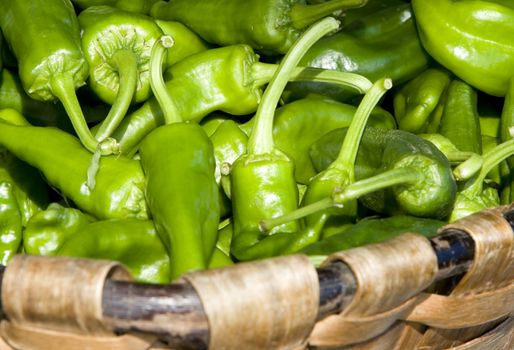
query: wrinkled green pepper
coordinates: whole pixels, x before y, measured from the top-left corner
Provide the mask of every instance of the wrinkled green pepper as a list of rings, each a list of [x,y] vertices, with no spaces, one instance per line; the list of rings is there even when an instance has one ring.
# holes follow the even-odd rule
[[[132,217],[147,218],[147,209],[144,194],[144,176],[139,162],[119,156],[106,156],[101,159],[95,185],[88,185],[87,171],[91,160],[91,155],[81,144],[77,138],[61,130],[49,127],[36,127],[25,124],[12,125],[6,118],[10,116],[4,113],[0,114],[0,145],[4,147],[14,155],[40,171],[51,186],[57,188],[63,196],[71,199],[81,209],[99,219]],[[10,110],[12,116],[18,114],[19,118],[23,119],[16,111]]]
[[[88,72],[88,65],[81,48],[80,39],[80,28],[73,6],[69,0],[5,0],[0,3],[0,26],[6,39],[18,61],[19,75],[25,90],[31,97],[39,100],[48,101],[57,99],[61,101],[81,142],[89,151],[93,152],[99,148],[104,155],[111,154],[118,150],[114,140],[108,140],[99,144],[90,132],[76,95],[75,89],[85,84]]]
[[[424,47],[433,58],[467,83],[489,94],[497,96],[504,96],[508,90],[509,80],[513,75],[514,67],[514,43],[512,39],[514,35],[514,3],[509,0],[485,0],[466,1],[444,0],[412,0],[412,5],[419,30],[420,39]]]
[[[304,0],[199,0],[192,2],[188,0],[174,0],[169,2],[159,1],[151,9],[152,16],[156,18],[182,22],[207,41],[222,46],[237,44],[247,44],[260,51],[267,53],[285,53],[305,29],[312,24],[336,11],[365,5],[366,0],[332,0],[323,4],[313,5],[306,5]]]
[[[63,206],[58,203],[51,203],[46,209],[32,216],[26,226],[23,232],[23,245],[25,253],[29,254],[45,256],[54,256],[64,243],[69,238],[82,227],[94,221],[95,219],[77,209]]]
[[[164,246],[159,237],[152,221],[132,219],[115,219],[93,222],[82,226],[67,239],[56,253],[57,256],[66,256],[113,260],[121,262],[138,282],[151,283],[168,283],[170,279],[170,261]]]
[[[300,65],[361,74],[371,80],[375,81],[386,76],[391,78],[395,86],[414,77],[427,68],[430,58],[423,49],[419,41],[410,4],[402,4],[398,6],[392,6],[364,17],[357,21],[351,23],[340,32],[321,40],[312,47],[302,60]],[[311,94],[329,96],[338,100],[343,100],[355,94],[347,89],[337,89],[326,84],[318,83],[295,83],[289,83],[288,90],[292,95],[288,98],[295,99]]]

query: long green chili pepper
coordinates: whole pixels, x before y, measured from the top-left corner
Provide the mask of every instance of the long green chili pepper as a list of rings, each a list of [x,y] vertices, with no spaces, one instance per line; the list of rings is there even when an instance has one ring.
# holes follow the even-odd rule
[[[38,169],[44,176],[50,185],[58,189],[64,197],[68,197],[80,208],[86,212],[100,219],[132,217],[147,218],[147,210],[144,195],[144,176],[139,162],[119,156],[107,156],[102,158],[96,177],[96,185],[92,190],[87,184],[87,172],[91,159],[91,154],[81,144],[77,138],[61,130],[49,127],[36,127],[28,125],[12,125],[1,113],[0,118],[0,144],[17,157]]]
[[[450,83],[448,88],[445,106],[439,127],[439,133],[448,138],[460,150],[467,152],[482,153],[482,143],[479,116],[477,110],[477,93],[471,86],[459,80],[455,80]]]
[[[54,256],[64,243],[82,227],[95,220],[92,217],[75,208],[65,207],[57,203],[51,203],[46,209],[32,216],[23,232],[23,243],[24,251],[28,254],[47,256]]]
[[[420,39],[424,47],[433,58],[467,83],[491,95],[500,96],[505,96],[514,68],[514,43],[512,39],[514,35],[514,6],[511,0],[487,0],[465,1],[443,0],[412,0],[412,5],[419,30]]]
[[[237,45],[209,50],[188,57],[169,68],[165,75],[166,87],[169,94],[173,96],[174,103],[181,117],[186,121],[199,121],[213,111],[219,110],[234,115],[245,115],[255,112],[262,96],[262,86],[268,83],[277,69],[277,65],[258,62],[258,57],[250,47],[245,45]],[[113,135],[119,142],[122,154],[130,154],[134,152],[141,141],[151,130],[164,123],[161,109],[157,101],[152,98],[139,109],[125,118]],[[365,78],[355,74],[322,70],[314,68],[303,68],[297,67],[291,77],[290,80],[309,80],[329,82],[333,84],[342,84],[353,88],[362,93],[366,92],[371,86],[371,82]]]
[[[268,53],[285,53],[306,28],[320,19],[336,11],[366,5],[366,0],[333,0],[319,5],[306,5],[304,0],[198,0],[194,2],[186,0],[174,0],[169,2],[159,1],[151,8],[151,13],[154,18],[178,21],[185,24],[207,41],[222,46],[237,44],[247,44],[260,51]]]
[[[170,276],[173,281],[187,271],[207,268],[217,242],[217,231],[220,213],[217,183],[214,175],[215,165],[212,143],[199,124],[182,122],[181,117],[174,104],[174,100],[168,94],[162,78],[162,59],[167,45],[171,42],[171,37],[164,37],[156,42],[156,49],[151,61],[150,72],[152,90],[164,113],[167,125],[157,128],[144,139],[139,150],[142,165],[147,179],[146,188],[146,197],[157,231],[169,254],[170,264]]]
[[[114,154],[117,150],[117,143],[112,139],[106,140],[99,144],[90,132],[75,93],[75,89],[83,85],[88,73],[88,65],[81,48],[80,41],[80,27],[72,5],[69,0],[7,0],[0,2],[0,26],[6,39],[18,61],[20,77],[26,92],[33,98],[45,101],[59,99],[62,103],[80,140],[87,149],[92,152],[98,149],[103,155]]]
[[[150,96],[149,69],[150,54],[155,41],[163,35],[162,29],[150,18],[140,14],[127,12],[108,6],[94,6],[82,11],[78,18],[82,31],[82,47],[89,66],[89,86],[101,100],[112,105],[111,110],[100,126],[95,135],[98,140],[102,140],[109,136],[119,124],[125,115],[131,103],[136,103],[144,101]]]
[[[82,9],[86,9],[90,7],[95,6],[105,5],[115,7],[120,9],[126,11],[144,14],[149,14],[151,7],[157,0],[72,0],[72,2]]]
[[[147,283],[170,283],[170,261],[165,248],[159,237],[152,221],[132,219],[114,219],[94,222],[82,226],[65,241],[55,254],[59,256],[79,257],[114,260],[122,263],[129,271],[136,281]]]
[[[304,53],[320,38],[339,27],[339,22],[332,18],[327,18],[317,23],[307,30],[293,45],[282,61],[278,70],[265,91],[263,99],[257,111],[253,128],[248,141],[247,153],[239,158],[231,167],[231,195],[233,207],[234,229],[234,235],[232,243],[232,253],[238,260],[246,260],[266,256],[270,251],[268,247],[269,243],[265,238],[275,235],[276,247],[281,245],[280,241],[290,233],[295,233],[300,227],[298,221],[291,221],[283,225],[278,226],[263,235],[259,230],[259,223],[262,218],[271,218],[284,215],[296,209],[298,205],[298,191],[294,176],[294,163],[274,145],[273,130],[273,123],[276,106],[291,74]]]

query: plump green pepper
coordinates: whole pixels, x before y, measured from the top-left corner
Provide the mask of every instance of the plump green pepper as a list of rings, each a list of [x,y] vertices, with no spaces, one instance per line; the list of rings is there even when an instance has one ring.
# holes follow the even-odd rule
[[[105,259],[119,261],[128,269],[136,281],[147,283],[168,283],[170,279],[170,261],[165,248],[158,235],[152,221],[132,219],[116,219],[93,222],[82,226],[67,239],[55,255],[63,256]]]
[[[416,19],[422,44],[431,56],[457,76],[469,84],[489,94],[497,96],[505,96],[509,81],[514,70],[514,43],[512,39],[514,35],[514,4],[508,0],[497,0],[489,1],[485,0],[467,1],[441,0],[412,0],[412,5]]]
[[[6,39],[18,61],[19,73],[25,91],[33,98],[45,101],[58,99],[62,102],[77,134],[86,148],[93,153],[99,146],[102,154],[113,154],[117,149],[116,143],[111,140],[99,144],[90,132],[75,93],[75,89],[85,84],[88,72],[88,65],[81,48],[80,39],[80,27],[73,6],[69,0],[5,0],[0,3],[0,26]]]
[[[186,121],[199,121],[210,113],[219,110],[234,115],[246,115],[255,112],[262,96],[262,86],[270,81],[278,66],[259,62],[258,57],[248,45],[236,45],[209,50],[192,55],[182,60],[168,69],[165,76],[167,92],[173,96],[174,103],[182,119]],[[125,118],[113,135],[118,140],[122,154],[129,154],[133,153],[143,138],[152,130],[159,125],[164,124],[162,112],[158,102],[154,99],[150,99],[139,109]],[[366,92],[371,84],[366,78],[353,74],[344,74],[340,72],[329,72],[318,69],[296,68],[289,79],[322,81],[351,86],[361,92]]]
[[[418,37],[410,4],[404,4],[392,6],[364,17],[350,24],[338,33],[322,39],[312,47],[302,60],[300,65],[361,74],[371,80],[375,81],[386,76],[391,78],[395,86],[414,77],[426,68],[430,59],[422,47]],[[355,93],[345,89],[337,89],[326,84],[309,82],[307,83],[295,83],[289,84],[288,89],[292,94],[291,99],[313,94],[328,96],[338,100],[342,100]]]
[[[146,14],[150,13],[151,6],[158,0],[72,0],[78,7],[82,9],[86,9],[90,7],[95,6],[105,5],[115,7],[125,11]]]
[[[24,251],[28,254],[47,256],[54,256],[64,243],[82,227],[93,221],[95,219],[75,208],[65,207],[57,203],[51,203],[45,210],[38,213],[31,217],[23,232],[23,243]]]
[[[150,69],[152,89],[157,100],[163,110],[167,125],[161,126],[150,133],[143,141],[139,150],[142,165],[147,179],[146,186],[146,197],[158,234],[170,255],[170,276],[173,281],[187,271],[203,269],[207,268],[215,247],[220,213],[219,205],[218,190],[214,173],[215,165],[212,143],[199,124],[183,122],[173,101],[166,90],[162,76],[162,57],[164,53],[167,36],[156,42],[156,53],[152,58]]]
[[[268,53],[285,53],[305,29],[318,20],[338,10],[362,6],[367,2],[363,0],[332,0],[322,4],[314,5],[306,5],[304,0],[248,0],[244,1],[234,0],[198,0],[193,2],[186,0],[174,0],[169,2],[159,1],[151,9],[152,16],[156,18],[182,22],[207,41],[223,46],[237,44],[247,44],[260,51]]]
[[[139,162],[119,156],[108,156],[101,159],[95,183],[89,180],[87,174],[91,159],[91,155],[81,144],[77,138],[61,130],[49,127],[36,127],[28,125],[14,125],[5,120],[9,116],[2,113],[0,117],[0,145],[4,147],[15,156],[40,170],[50,185],[58,189],[64,197],[68,197],[82,210],[100,219],[132,217],[147,218],[147,210],[144,195],[144,176]],[[18,113],[11,110],[13,115]]]

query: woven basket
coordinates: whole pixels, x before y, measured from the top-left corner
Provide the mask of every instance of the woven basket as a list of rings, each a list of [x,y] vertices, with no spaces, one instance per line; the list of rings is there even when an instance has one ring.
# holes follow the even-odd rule
[[[442,272],[433,248],[434,242],[414,233],[407,233],[388,242],[353,249],[331,255],[323,265],[341,262],[350,269],[355,281],[352,297],[341,301],[344,307],[340,313],[320,317],[320,276],[305,256],[298,255],[240,264],[227,268],[187,274],[179,285],[191,287],[198,295],[207,324],[206,343],[197,343],[197,348],[226,349],[465,349],[514,349],[514,234],[511,226],[502,214],[514,208],[506,206],[484,211],[445,227],[440,231],[457,230],[466,232],[474,242],[474,256],[471,263],[465,266],[466,273],[455,279],[438,279]],[[178,332],[182,335],[197,331],[202,327],[201,322],[186,315],[155,315],[140,322],[155,325],[155,334],[127,333],[116,335],[124,321],[109,319],[102,308],[102,293],[106,281],[131,279],[123,267],[111,262],[72,259],[17,256],[5,271],[2,282],[2,308],[7,318],[1,324],[2,343],[0,349],[170,349],[158,340],[167,331]],[[127,328],[140,329],[137,323]],[[127,310],[136,305],[126,304]]]

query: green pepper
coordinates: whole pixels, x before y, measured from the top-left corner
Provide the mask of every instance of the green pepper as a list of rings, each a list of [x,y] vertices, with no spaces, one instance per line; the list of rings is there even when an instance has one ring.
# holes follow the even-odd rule
[[[467,152],[482,153],[480,122],[477,110],[477,93],[471,86],[459,80],[453,80],[448,87],[447,96],[443,114],[439,126],[439,133],[448,138],[459,150]]]
[[[268,53],[285,53],[305,29],[318,20],[336,11],[365,5],[366,0],[332,0],[323,4],[315,5],[306,5],[304,0],[247,0],[243,2],[238,0],[198,0],[193,3],[187,0],[174,0],[169,2],[159,1],[151,9],[152,16],[156,18],[182,22],[208,42],[224,46],[236,44],[247,44],[260,51]]]
[[[278,225],[268,232],[262,233],[259,226],[262,218],[271,218],[287,214],[297,208],[299,195],[294,176],[294,164],[289,157],[275,146],[273,135],[273,123],[276,106],[291,74],[304,53],[320,38],[339,27],[339,22],[330,17],[317,23],[307,30],[293,45],[282,61],[278,70],[265,91],[264,96],[255,116],[255,121],[250,135],[246,154],[242,156],[233,164],[230,172],[231,182],[231,195],[233,207],[234,233],[231,250],[233,255],[240,260],[246,260],[268,256],[271,252],[270,248],[279,249],[283,242],[282,238],[291,233],[295,233],[300,227],[297,221],[293,220],[282,225]],[[270,237],[275,237],[270,240],[265,239]]]
[[[131,103],[138,103],[146,100],[151,95],[148,69],[152,47],[155,41],[164,34],[156,23],[149,17],[136,13],[131,13],[107,6],[94,6],[82,11],[78,18],[82,31],[82,47],[89,66],[89,86],[101,100],[112,105],[111,110],[96,133],[96,138],[102,140],[110,135],[119,124],[125,115]]]
[[[504,103],[501,115],[499,137],[501,141],[505,142],[513,138],[514,114],[514,78],[510,79],[508,88],[507,93],[504,100]],[[510,189],[508,197],[510,199],[506,202],[510,203],[514,201],[514,174],[509,170],[514,168],[514,157],[510,157],[507,161],[509,171],[504,171],[506,176],[508,172],[508,185],[503,185],[508,187]]]
[[[88,181],[87,171],[92,155],[85,149],[77,138],[61,130],[49,127],[37,127],[31,126],[26,122],[17,125],[10,123],[7,118],[13,115],[16,117],[17,112],[12,110],[10,114],[0,113],[0,145],[4,147],[15,156],[36,168],[42,173],[50,185],[58,189],[62,195],[71,199],[82,210],[100,219],[132,217],[147,218],[147,210],[144,195],[144,176],[139,162],[119,156],[111,156],[103,157],[100,162],[95,184]]]
[[[426,130],[435,118],[435,124],[439,127],[439,121],[441,114],[438,118],[440,106],[444,106],[446,91],[450,83],[450,73],[444,70],[432,68],[425,71],[404,85],[394,96],[394,113],[400,129],[415,133],[429,132]]]
[[[467,160],[471,157],[480,157],[477,153],[467,151],[469,152],[462,151],[455,146],[448,138],[440,134],[418,134],[418,136],[424,139],[429,141],[437,147],[451,163],[460,163]]]
[[[90,7],[95,6],[105,5],[115,7],[125,11],[146,14],[150,13],[151,6],[158,0],[72,0],[75,5],[82,9],[86,9]]]
[[[400,130],[381,130],[368,127],[365,132],[361,141],[361,146],[368,150],[373,150],[373,157],[357,157],[355,169],[357,182],[352,185],[342,189],[333,195],[341,202],[357,197],[363,205],[379,213],[392,214],[404,214],[439,219],[444,219],[450,214],[455,198],[457,187],[448,160],[432,143],[410,133]],[[340,145],[346,133],[346,129],[340,129],[329,133],[313,144],[310,157],[319,157],[320,154],[329,152],[334,148],[334,144]]]
[[[162,75],[162,57],[171,38],[163,37],[154,44],[155,55],[151,59],[150,73],[152,90],[164,114],[166,125],[157,128],[144,139],[139,150],[142,165],[147,179],[146,188],[146,197],[159,236],[163,242],[170,256],[170,276],[173,281],[185,272],[207,268],[217,242],[217,230],[220,214],[218,190],[214,173],[215,165],[212,143],[199,124],[183,122],[173,100],[169,97]]]
[[[512,39],[514,35],[514,4],[508,0],[501,0],[485,1],[481,0],[469,1],[439,0],[412,0],[412,5],[416,19],[422,44],[431,56],[465,82],[491,95],[500,96],[505,96],[514,67],[514,43]]]
[[[397,6],[390,6],[383,10],[371,14],[351,23],[340,32],[321,40],[312,47],[302,60],[300,65],[361,74],[372,81],[385,77],[390,77],[396,86],[414,77],[427,68],[430,58],[423,49],[419,41],[410,4],[402,4]],[[354,94],[347,89],[337,89],[326,84],[309,82],[289,84],[288,89],[292,95],[288,98],[295,99],[312,93],[331,97],[338,100],[343,100]]]
[[[94,222],[82,226],[67,239],[56,253],[57,256],[66,256],[114,260],[121,262],[138,282],[151,283],[168,283],[170,279],[170,261],[165,249],[157,233],[152,221],[132,219],[114,219]]]
[[[192,55],[182,60],[168,69],[165,76],[167,92],[172,96],[180,117],[187,121],[199,121],[213,111],[219,110],[234,115],[245,115],[255,112],[262,96],[262,86],[267,84],[277,69],[277,65],[258,62],[258,57],[248,45],[237,45],[209,50]],[[164,121],[159,104],[155,99],[150,99],[139,109],[125,118],[113,135],[118,140],[122,154],[129,154],[133,153],[143,138],[158,125],[162,125]],[[296,68],[290,79],[303,80],[315,80],[341,84],[351,86],[361,92],[366,92],[371,84],[366,78],[353,74],[347,74],[339,72],[331,72],[315,69]]]
[[[8,261],[17,253],[22,241],[22,217],[16,198],[14,185],[10,182],[6,181],[0,181],[0,263],[3,265],[7,265]]]
[[[304,254],[312,256],[315,255],[327,256],[336,252],[353,248],[369,244],[379,243],[397,236],[406,232],[414,232],[419,233],[427,237],[432,237],[437,234],[437,230],[445,224],[445,222],[433,219],[421,218],[401,215],[387,218],[369,219],[364,219],[353,225],[347,228],[342,232],[312,244],[301,251]]]
[[[67,240],[77,232],[82,227],[95,220],[86,214],[77,209],[65,207],[57,203],[51,203],[46,209],[32,216],[23,232],[23,243],[24,251],[28,254],[47,256],[54,256]]]
[[[500,123],[501,119],[499,117],[493,116],[481,116],[479,117],[480,129],[481,133],[483,136],[487,136],[495,138],[498,138],[500,135]]]
[[[80,140],[87,149],[92,152],[98,149],[104,154],[111,154],[117,151],[117,146],[113,139],[100,143],[94,138],[89,129],[74,90],[84,84],[88,73],[88,65],[80,45],[80,27],[73,6],[69,0],[5,0],[0,3],[0,26],[6,39],[18,61],[20,78],[26,92],[33,98],[45,101],[59,99],[62,103]]]

